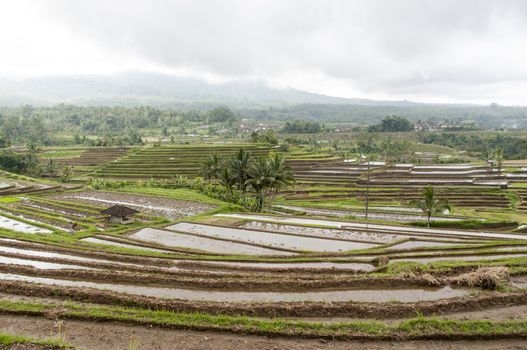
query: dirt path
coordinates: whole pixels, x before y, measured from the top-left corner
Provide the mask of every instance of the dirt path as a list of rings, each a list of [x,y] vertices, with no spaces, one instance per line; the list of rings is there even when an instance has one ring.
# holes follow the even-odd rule
[[[377,350],[392,349],[415,350],[419,349],[442,350],[451,350],[516,349],[527,349],[526,339],[510,340],[480,341],[454,341],[450,342],[440,341],[388,342],[329,342],[317,340],[310,340],[275,338],[236,335],[220,333],[171,330],[127,325],[116,323],[100,323],[68,320],[63,323],[62,330],[66,340],[82,349],[91,350],[123,350],[130,349],[130,342],[136,341],[140,343],[138,349],[149,350],[181,350],[200,349],[209,350],[222,349],[255,350],[265,349],[312,350],[317,349],[326,350],[372,349]],[[42,318],[0,315],[0,331],[42,338],[49,337],[52,332],[56,335],[55,321]]]

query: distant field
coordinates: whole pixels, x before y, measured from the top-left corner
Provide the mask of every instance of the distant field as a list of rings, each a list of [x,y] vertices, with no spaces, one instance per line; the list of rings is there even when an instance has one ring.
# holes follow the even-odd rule
[[[264,156],[268,154],[271,148],[250,144],[230,144],[228,145],[191,145],[175,146],[147,147],[131,153],[126,156],[111,162],[95,172],[95,175],[100,177],[123,178],[166,178],[180,175],[192,178],[197,176],[200,166],[211,154],[216,153],[222,156],[227,156],[232,155],[238,148],[243,148],[251,152],[253,156]]]

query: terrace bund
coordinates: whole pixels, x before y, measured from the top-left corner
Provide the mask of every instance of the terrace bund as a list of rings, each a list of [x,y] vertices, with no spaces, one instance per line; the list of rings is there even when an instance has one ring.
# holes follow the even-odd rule
[[[440,185],[481,186],[493,186],[503,188],[507,188],[510,182],[527,182],[527,170],[523,168],[520,173],[510,174],[488,166],[460,165],[429,165],[397,164],[388,166],[383,162],[370,162],[370,184],[376,186],[407,186]],[[360,185],[365,185],[368,168],[368,163],[357,164],[343,159],[333,160],[296,160],[288,160],[288,164],[294,169],[295,178],[303,182],[321,181],[325,183],[354,183]]]

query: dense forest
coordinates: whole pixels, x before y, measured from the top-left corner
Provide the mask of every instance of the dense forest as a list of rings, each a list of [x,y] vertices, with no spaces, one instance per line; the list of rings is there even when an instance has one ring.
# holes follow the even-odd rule
[[[523,129],[527,128],[527,107],[502,106],[495,104],[487,106],[475,105],[425,104],[409,103],[405,105],[370,105],[348,104],[304,104],[285,107],[271,107],[263,109],[244,109],[241,114],[261,120],[294,120],[298,119],[316,121],[323,123],[334,122],[349,122],[361,125],[370,125],[381,122],[384,117],[390,115],[395,115],[403,117],[414,123],[420,120],[447,120],[460,123],[472,123],[485,128],[501,128],[510,129],[519,128]]]
[[[190,123],[219,123],[223,125],[231,125],[237,120],[237,116],[228,108],[220,107],[206,111],[192,111],[162,110],[150,107],[136,107],[132,108],[118,107],[83,107],[68,105],[59,105],[52,107],[35,107],[27,105],[19,107],[0,107],[0,147],[5,146],[9,143],[33,143],[41,145],[50,145],[57,134],[66,133],[74,137],[77,142],[86,139],[79,135],[98,135],[102,138],[120,138],[117,143],[128,144],[138,144],[141,140],[137,130],[146,129],[161,129],[163,134],[167,134],[167,129],[174,129],[178,132],[185,132],[184,127]]]

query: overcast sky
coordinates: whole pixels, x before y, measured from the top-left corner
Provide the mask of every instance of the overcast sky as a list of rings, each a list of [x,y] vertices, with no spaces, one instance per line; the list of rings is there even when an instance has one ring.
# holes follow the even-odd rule
[[[273,86],[287,86],[335,96],[443,102],[471,102],[527,105],[527,1],[498,0],[231,0],[0,0],[0,74],[29,76],[47,74],[108,74],[125,70],[143,70],[195,76],[216,82],[234,79],[263,79]]]

